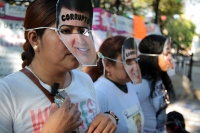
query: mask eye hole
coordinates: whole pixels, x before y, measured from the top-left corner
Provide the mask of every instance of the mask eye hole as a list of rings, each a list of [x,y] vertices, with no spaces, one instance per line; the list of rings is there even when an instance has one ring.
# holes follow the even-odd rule
[[[59,31],[61,31],[59,32],[65,35],[66,34],[72,34],[72,29],[68,26],[63,25],[64,26],[61,26]]]
[[[126,64],[128,65],[132,65],[138,63],[139,59],[140,58],[129,58],[131,59],[126,59]]]
[[[91,31],[87,28],[79,28],[81,29],[77,32],[80,34],[82,34],[86,36],[89,36],[89,34]]]
[[[71,26],[69,25],[62,25],[59,30],[60,33],[64,35],[73,34],[79,34],[87,36],[89,36],[91,32],[91,30],[90,30],[86,27]],[[73,28],[76,27],[78,28]]]

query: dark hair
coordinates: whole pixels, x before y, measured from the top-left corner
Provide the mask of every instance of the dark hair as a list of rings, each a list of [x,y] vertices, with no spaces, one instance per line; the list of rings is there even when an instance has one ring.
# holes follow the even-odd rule
[[[171,130],[172,131],[174,132],[172,133],[188,133],[185,129],[185,123],[183,115],[181,113],[174,111],[170,112],[167,114],[167,117],[166,128]]]
[[[27,29],[35,28],[40,27],[46,27],[50,26],[55,23],[56,17],[56,0],[34,0],[27,9],[24,21],[24,28]],[[22,61],[23,59],[22,67],[29,66],[27,65],[31,64],[33,58],[35,54],[33,49],[27,37],[28,32],[26,31],[24,34],[26,42],[24,43],[23,47],[24,51],[21,55]],[[35,31],[39,37],[42,37],[43,33],[44,33],[45,29],[40,29]]]
[[[90,25],[91,26],[92,26],[93,14],[93,9],[92,5],[91,0],[59,0],[57,7],[57,11],[56,15],[58,18],[59,14],[60,16],[61,8],[64,7],[70,10],[73,10],[81,12],[87,12],[89,13]],[[58,21],[55,23],[59,24],[59,19],[55,20]],[[57,25],[56,26],[57,28]]]
[[[105,57],[109,57],[110,58],[115,59],[120,55],[122,50],[122,46],[126,38],[126,37],[118,35],[116,36],[110,37],[105,40],[102,44],[99,49],[99,52],[103,54]],[[94,83],[102,74],[103,76],[103,71],[104,67],[103,69],[102,59],[99,59],[98,64],[97,62],[97,66],[87,67],[84,68],[83,71],[89,74],[93,81]],[[116,62],[111,60],[107,60],[111,65],[115,65],[116,63]]]
[[[131,49],[136,48],[137,49],[137,43],[136,43],[134,38],[130,37],[131,38],[128,38],[124,41],[123,46],[123,52],[124,54],[126,49]],[[136,51],[135,53],[137,54],[137,50]],[[125,55],[126,54],[122,55],[125,56]]]
[[[139,64],[141,71],[142,76],[143,78],[149,80],[147,81],[151,81],[151,88],[150,97],[153,97],[153,92],[155,89],[156,82],[161,79],[165,87],[168,92],[170,99],[173,98],[175,98],[174,89],[173,91],[173,86],[167,72],[163,72],[160,68],[158,64],[158,58],[157,56],[153,56],[139,55],[140,61],[139,59]],[[140,43],[139,46],[139,50],[141,53],[150,54],[161,54],[163,51],[164,44],[166,40],[166,38],[160,35],[148,35],[150,36],[146,36]]]

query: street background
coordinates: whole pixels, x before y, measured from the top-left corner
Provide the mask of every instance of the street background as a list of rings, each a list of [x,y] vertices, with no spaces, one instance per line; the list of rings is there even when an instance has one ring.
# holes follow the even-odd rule
[[[192,81],[189,80],[186,73],[186,75],[183,74],[184,68],[178,67],[178,65],[176,69],[176,73],[174,76],[170,77],[172,81],[173,86],[175,91],[176,96],[176,100],[169,105],[167,109],[167,112],[174,111],[174,110],[180,112],[184,116],[186,124],[186,129],[191,132],[200,133],[200,89],[200,65],[197,64],[200,64],[199,62],[194,64],[197,66],[193,66],[192,69]]]

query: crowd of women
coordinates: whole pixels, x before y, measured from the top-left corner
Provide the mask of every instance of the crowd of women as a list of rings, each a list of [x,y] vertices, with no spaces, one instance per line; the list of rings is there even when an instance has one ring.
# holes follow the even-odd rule
[[[150,35],[146,37],[137,45],[135,38],[120,36],[119,35],[107,38],[96,53],[91,30],[92,28],[93,10],[91,0],[34,0],[27,9],[23,27],[26,41],[23,46],[24,51],[21,56],[23,61],[22,70],[11,74],[0,80],[0,132],[5,133],[27,133],[31,132],[36,133],[70,133],[75,132],[86,133],[162,133],[183,132],[185,130],[184,119],[179,119],[174,115],[167,116],[166,109],[171,100],[175,97],[172,84],[167,72],[170,66],[172,67],[170,51],[171,45],[171,38],[158,35]],[[85,66],[83,72],[77,69],[80,65]]]

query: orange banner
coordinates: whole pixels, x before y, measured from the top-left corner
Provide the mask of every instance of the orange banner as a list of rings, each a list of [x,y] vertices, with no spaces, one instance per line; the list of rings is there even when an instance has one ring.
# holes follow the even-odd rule
[[[147,34],[146,31],[146,27],[144,22],[142,18],[138,16],[134,15],[133,20],[133,25],[134,33],[134,37],[138,39],[143,39],[146,35]]]

